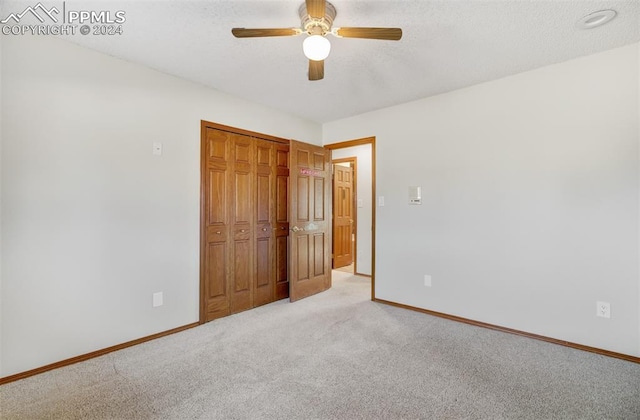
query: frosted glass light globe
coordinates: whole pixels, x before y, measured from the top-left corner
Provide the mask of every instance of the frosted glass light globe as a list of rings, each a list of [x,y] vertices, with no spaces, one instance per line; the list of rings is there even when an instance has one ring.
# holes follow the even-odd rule
[[[311,35],[304,40],[303,45],[303,51],[306,57],[311,60],[318,61],[325,60],[328,56],[330,51],[331,45],[328,39],[321,35]]]

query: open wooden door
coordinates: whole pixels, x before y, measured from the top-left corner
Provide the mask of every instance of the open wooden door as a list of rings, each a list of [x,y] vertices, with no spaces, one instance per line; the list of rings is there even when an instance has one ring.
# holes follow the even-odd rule
[[[289,295],[292,302],[331,288],[331,206],[331,151],[320,147],[291,140],[290,157],[290,227],[290,282]]]

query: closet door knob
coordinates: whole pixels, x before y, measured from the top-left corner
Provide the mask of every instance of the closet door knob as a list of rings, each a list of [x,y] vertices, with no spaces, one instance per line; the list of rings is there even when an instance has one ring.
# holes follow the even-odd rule
[[[267,228],[262,228],[262,231],[265,232],[267,231]]]

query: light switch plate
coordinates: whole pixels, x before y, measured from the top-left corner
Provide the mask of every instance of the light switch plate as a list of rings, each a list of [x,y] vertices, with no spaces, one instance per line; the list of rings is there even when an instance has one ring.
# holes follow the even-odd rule
[[[385,200],[384,196],[379,196],[378,199],[378,206],[381,207],[385,206]]]
[[[163,306],[163,292],[155,292],[157,293],[153,293],[153,307]]]
[[[411,186],[408,188],[409,204],[414,205],[418,205],[422,204],[421,201],[421,187],[419,186]]]
[[[427,287],[431,287],[432,285],[432,279],[430,275],[426,275],[425,273],[424,278],[424,286]]]

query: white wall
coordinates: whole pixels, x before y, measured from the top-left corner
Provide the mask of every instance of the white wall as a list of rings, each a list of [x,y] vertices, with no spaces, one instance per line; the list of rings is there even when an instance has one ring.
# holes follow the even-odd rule
[[[369,144],[339,149],[332,150],[332,159],[338,159],[350,157],[355,157],[357,160],[356,189],[357,199],[362,200],[363,206],[356,208],[357,212],[357,243],[356,268],[358,274],[371,275],[372,271],[372,203],[373,199],[372,194],[372,146]],[[342,139],[345,141],[350,139]]]
[[[1,147],[0,217],[2,256],[0,274],[0,376],[9,375],[198,320],[199,122],[204,119],[273,135],[324,144],[376,135],[378,194],[386,196],[386,207],[378,208],[376,296],[382,298],[629,354],[640,356],[640,168],[639,45],[626,47],[517,75],[490,83],[324,125],[320,126],[163,74],[51,38],[3,37],[0,53]],[[424,205],[408,207],[406,197],[408,185],[423,185]],[[611,301],[612,319],[595,318],[595,300]],[[162,290],[166,304],[152,309],[151,293]],[[151,156],[152,141],[163,142],[164,156]],[[423,287],[423,274],[433,274],[432,288]]]
[[[3,52],[2,47],[3,41],[3,37],[0,37],[0,317],[2,314],[2,292],[3,288],[2,277],[2,237],[2,187],[1,177],[2,171],[2,146],[3,130],[1,106],[2,106],[2,88],[3,76],[2,72]],[[3,370],[2,365],[3,367],[1,352],[3,339],[2,338],[2,322],[0,318],[0,377]]]
[[[637,45],[637,52],[638,62],[637,66],[638,74],[638,80],[640,80],[640,42]],[[638,84],[638,95],[636,99],[638,108],[638,119],[640,122],[640,81]],[[640,337],[640,307],[638,313],[638,333]],[[639,266],[638,270],[640,273],[640,247],[639,245],[638,267]],[[638,288],[638,300],[640,303],[640,285]],[[640,124],[638,124],[638,137],[640,140]],[[640,220],[640,203],[638,206],[638,217]],[[640,239],[640,222],[638,225],[638,236]],[[638,345],[638,354],[640,354],[640,339]],[[637,172],[640,178],[640,171]],[[640,147],[638,152],[640,153]],[[640,199],[640,193],[639,195],[639,201]],[[639,158],[640,161],[640,154]]]
[[[202,119],[282,137],[321,144],[321,126],[209,89],[49,37],[4,37],[2,68],[2,134],[2,317],[1,377],[197,321],[199,302],[199,191],[200,123]],[[164,291],[164,306],[152,309],[152,292]],[[164,156],[152,156],[153,141],[163,142]]]
[[[376,297],[640,357],[639,192],[639,93],[638,45],[631,45],[445,94],[323,125],[323,143],[376,135],[377,194],[385,196],[386,206],[377,208],[376,245]],[[407,205],[407,186],[422,185],[423,206]],[[612,319],[596,318],[596,300],[611,302]],[[423,274],[433,275],[433,287],[424,287]]]

